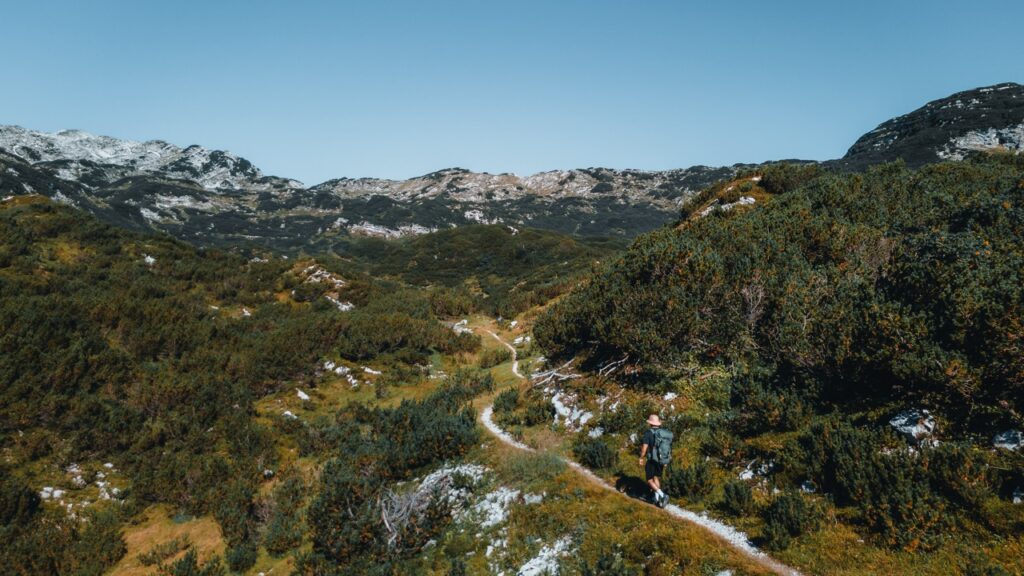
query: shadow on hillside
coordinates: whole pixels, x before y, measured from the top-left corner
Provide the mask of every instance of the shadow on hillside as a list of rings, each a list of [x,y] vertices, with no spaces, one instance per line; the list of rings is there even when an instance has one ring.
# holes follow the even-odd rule
[[[638,499],[646,502],[650,502],[650,489],[642,478],[635,476],[627,475],[620,472],[616,477],[615,487],[618,492],[623,493],[632,498]]]

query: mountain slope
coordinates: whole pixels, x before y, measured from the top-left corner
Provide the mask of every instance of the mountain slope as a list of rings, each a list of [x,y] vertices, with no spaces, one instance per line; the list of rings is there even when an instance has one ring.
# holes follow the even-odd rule
[[[1002,148],[1011,151],[1024,150],[1024,86],[1013,83],[1004,83],[957,93],[945,98],[933,101],[910,113],[888,120],[857,140],[840,162],[843,167],[859,169],[878,163],[902,159],[911,167],[948,159],[958,160],[973,152]]]
[[[0,188],[16,194],[33,190],[100,215],[104,220],[145,230],[160,230],[201,245],[255,243],[278,250],[295,251],[349,236],[401,237],[472,224],[499,224],[544,229],[573,235],[631,238],[674,219],[685,200],[714,183],[765,165],[701,166],[665,171],[616,170],[601,168],[550,171],[528,176],[478,173],[454,167],[407,180],[338,178],[309,187],[295,180],[265,175],[249,161],[228,152],[193,146],[181,148],[163,141],[133,142],[71,130],[52,134],[0,125]],[[901,159],[914,166],[946,159],[961,159],[973,151],[996,149],[1019,151],[1024,145],[1024,86],[1008,83],[958,93],[886,122],[860,138],[842,159],[821,163],[837,170],[861,170],[871,165]],[[20,187],[18,162],[32,168],[34,184]]]
[[[322,235],[400,237],[463,225],[497,223],[532,227],[585,236],[629,236],[656,227],[672,217],[685,197],[717,180],[732,175],[740,166],[726,168],[696,167],[658,172],[598,169],[552,171],[525,177],[508,174],[493,175],[453,168],[402,181],[379,179],[337,179],[307,188],[301,182],[265,175],[248,161],[227,152],[192,146],[183,149],[162,141],[134,142],[69,130],[51,134],[0,125],[0,148],[8,153],[7,162],[18,161],[62,181],[77,183],[76,194],[55,199],[70,199],[89,211],[101,206],[139,228],[163,230],[181,238],[204,243],[254,241],[280,249],[294,249]]]

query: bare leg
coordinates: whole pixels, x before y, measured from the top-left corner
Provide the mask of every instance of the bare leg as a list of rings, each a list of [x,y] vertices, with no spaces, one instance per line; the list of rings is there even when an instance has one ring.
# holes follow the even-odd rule
[[[660,489],[660,482],[658,477],[653,477],[647,481],[648,486],[652,489],[652,495],[657,493]]]

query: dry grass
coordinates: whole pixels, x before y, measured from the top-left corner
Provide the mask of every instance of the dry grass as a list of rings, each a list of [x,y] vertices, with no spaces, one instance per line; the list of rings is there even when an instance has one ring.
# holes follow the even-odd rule
[[[127,527],[124,532],[124,537],[127,547],[127,552],[120,562],[111,569],[107,576],[148,576],[156,573],[156,566],[143,566],[138,557],[150,551],[156,546],[167,543],[179,538],[187,538],[196,552],[201,563],[225,552],[225,545],[220,527],[210,515],[181,522],[175,522],[171,507],[164,505],[156,505],[148,508],[134,519],[134,524]],[[167,564],[185,555],[185,549],[167,559]]]
[[[766,570],[755,562],[734,551],[704,530],[690,524],[673,519],[652,506],[597,485],[569,468],[564,468],[541,488],[529,481],[531,491],[542,488],[548,495],[540,505],[512,507],[506,531],[501,535],[509,540],[507,564],[513,567],[525,562],[535,550],[528,544],[536,539],[549,542],[566,535],[573,535],[579,549],[566,561],[570,565],[585,560],[593,564],[600,555],[611,550],[620,550],[624,559],[645,567],[648,574],[704,574],[708,570],[732,569],[734,574],[768,574]],[[501,484],[523,488],[522,484],[530,479],[518,477],[524,467],[509,465],[517,459],[539,457],[520,452],[496,441],[488,441],[485,448],[477,456],[497,472]]]

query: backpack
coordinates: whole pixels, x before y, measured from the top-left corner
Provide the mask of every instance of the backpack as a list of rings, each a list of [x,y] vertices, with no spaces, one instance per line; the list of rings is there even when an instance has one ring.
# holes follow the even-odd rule
[[[659,464],[666,465],[670,462],[672,453],[672,442],[674,437],[672,432],[661,428],[653,429],[654,439],[652,455],[652,459]]]

